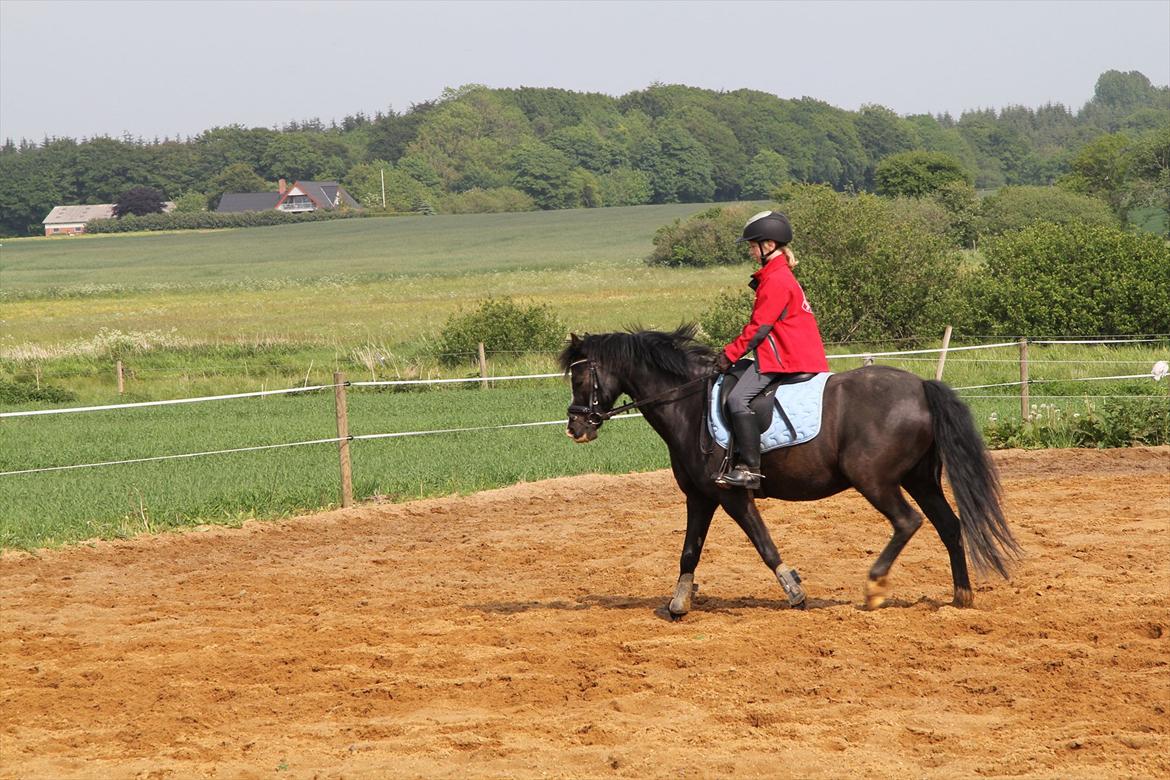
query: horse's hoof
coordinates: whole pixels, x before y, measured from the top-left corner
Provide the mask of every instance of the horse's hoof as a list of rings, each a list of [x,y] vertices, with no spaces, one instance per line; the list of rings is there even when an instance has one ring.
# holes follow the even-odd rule
[[[957,608],[970,608],[974,606],[974,597],[972,591],[967,588],[956,588],[954,594],[952,605]]]
[[[869,610],[876,610],[885,604],[888,587],[887,579],[885,576],[875,579],[870,579],[866,581],[865,593],[866,608]]]
[[[674,596],[669,604],[668,610],[673,620],[681,617],[690,611],[693,595],[699,588],[694,582],[694,574],[684,574],[679,577]]]
[[[796,570],[785,564],[779,564],[774,573],[786,596],[790,606],[796,608],[802,608],[806,600],[806,594],[801,584],[801,578]]]

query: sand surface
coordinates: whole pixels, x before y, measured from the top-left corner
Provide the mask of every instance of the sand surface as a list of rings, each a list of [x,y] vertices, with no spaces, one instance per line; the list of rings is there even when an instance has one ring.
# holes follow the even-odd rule
[[[804,576],[811,609],[795,612],[734,522],[717,513],[697,575],[700,588],[692,613],[676,623],[662,617],[674,585],[685,523],[684,501],[668,472],[549,480],[463,497],[361,507],[237,529],[207,529],[0,557],[0,778],[727,777],[1169,777],[1170,763],[1170,447],[1109,451],[998,452],[1008,518],[1027,553],[1011,580],[979,582],[974,610],[953,609],[947,554],[926,523],[892,570],[892,602],[874,613],[861,610],[863,577],[890,533],[888,524],[853,491],[814,504],[761,503],[781,555]]]

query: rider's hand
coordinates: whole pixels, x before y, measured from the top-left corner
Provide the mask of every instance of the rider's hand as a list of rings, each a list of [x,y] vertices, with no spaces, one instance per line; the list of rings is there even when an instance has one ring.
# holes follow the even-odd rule
[[[734,365],[732,361],[727,357],[725,353],[720,352],[715,360],[714,367],[715,371],[720,374],[725,374],[729,372]]]

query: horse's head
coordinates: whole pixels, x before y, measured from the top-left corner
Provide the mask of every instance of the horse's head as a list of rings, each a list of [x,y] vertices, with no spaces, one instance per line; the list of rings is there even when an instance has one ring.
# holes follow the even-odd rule
[[[598,431],[621,392],[618,379],[590,348],[590,337],[582,339],[572,333],[570,343],[561,354],[560,361],[570,380],[572,392],[571,404],[568,408],[568,421],[566,434],[577,443],[587,443],[597,438]]]
[[[616,401],[623,392],[639,400],[621,407],[619,411],[635,406],[660,401],[659,394],[699,380],[710,370],[711,351],[694,340],[695,326],[685,325],[669,333],[632,329],[628,332],[590,335],[583,337],[572,335],[569,344],[560,355],[560,364],[570,379],[573,393],[568,412],[567,434],[578,443],[592,442],[603,422],[610,417]]]

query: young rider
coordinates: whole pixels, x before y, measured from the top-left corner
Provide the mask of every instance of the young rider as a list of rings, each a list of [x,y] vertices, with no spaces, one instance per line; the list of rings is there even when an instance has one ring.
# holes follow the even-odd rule
[[[788,217],[781,212],[767,211],[756,214],[748,220],[737,243],[748,241],[752,258],[760,264],[749,285],[756,293],[750,320],[738,337],[726,345],[715,361],[716,370],[724,374],[748,352],[755,352],[755,361],[743,374],[729,394],[728,405],[738,458],[733,469],[719,481],[725,484],[752,489],[760,488],[760,433],[750,403],[774,380],[785,375],[828,371],[827,358],[814,314],[792,271],[797,262],[788,245],[794,237]]]

